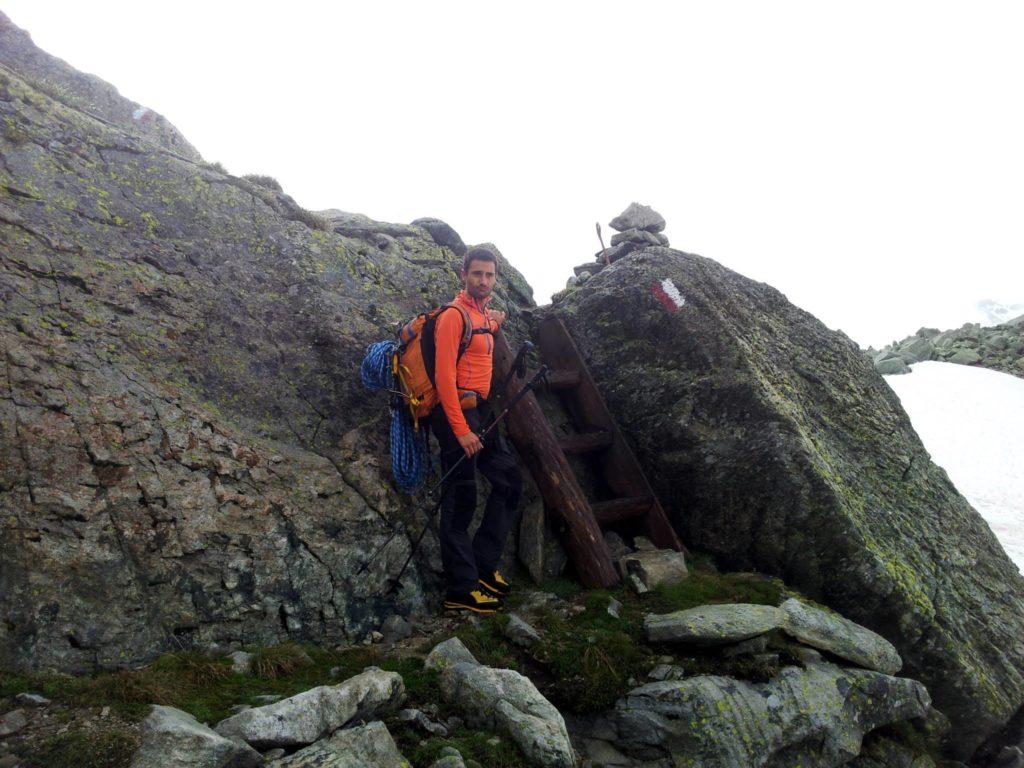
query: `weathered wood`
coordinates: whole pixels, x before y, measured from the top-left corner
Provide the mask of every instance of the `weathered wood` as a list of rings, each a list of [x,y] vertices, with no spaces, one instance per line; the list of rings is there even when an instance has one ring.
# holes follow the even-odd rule
[[[546,375],[548,389],[557,390],[571,389],[580,385],[580,376],[577,370],[568,370],[566,371],[551,371]]]
[[[612,444],[596,456],[604,478],[610,488],[617,496],[626,498],[649,497],[654,499],[654,504],[643,520],[645,534],[656,546],[686,552],[663,510],[633,453],[610,413],[575,344],[560,318],[551,315],[539,324],[539,345],[543,361],[554,370],[576,372],[580,377],[580,384],[562,399],[579,430],[603,429],[613,436]]]
[[[591,508],[596,520],[602,526],[612,524],[626,519],[643,516],[649,513],[656,500],[652,497],[625,497],[591,504]]]
[[[561,436],[558,442],[564,453],[579,454],[590,453],[605,449],[611,446],[613,442],[612,434],[606,430],[579,433]]]
[[[508,432],[519,453],[527,463],[538,485],[547,507],[557,513],[566,524],[565,545],[582,584],[590,588],[614,586],[620,581],[611,553],[591,510],[588,502],[551,428],[534,395],[529,392],[507,416]],[[503,381],[515,358],[502,334],[498,332],[494,338],[493,356],[495,381]],[[514,398],[522,388],[524,381],[514,377],[504,393],[494,392],[494,398],[500,401]]]

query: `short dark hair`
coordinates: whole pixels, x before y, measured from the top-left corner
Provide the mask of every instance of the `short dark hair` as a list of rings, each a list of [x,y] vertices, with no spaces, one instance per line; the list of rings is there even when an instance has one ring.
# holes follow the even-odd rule
[[[462,270],[464,272],[468,272],[471,261],[486,261],[493,262],[495,266],[495,271],[497,274],[499,265],[496,255],[489,249],[482,247],[476,247],[467,251],[464,256]]]

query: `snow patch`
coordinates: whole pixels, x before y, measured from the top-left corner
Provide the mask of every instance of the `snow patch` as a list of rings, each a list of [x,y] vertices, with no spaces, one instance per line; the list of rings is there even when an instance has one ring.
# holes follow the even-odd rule
[[[1012,560],[1024,572],[1024,439],[1024,379],[983,368],[930,361],[912,365],[912,375],[886,377],[886,381],[898,396],[914,427],[935,462],[944,468],[955,485],[987,522]]]

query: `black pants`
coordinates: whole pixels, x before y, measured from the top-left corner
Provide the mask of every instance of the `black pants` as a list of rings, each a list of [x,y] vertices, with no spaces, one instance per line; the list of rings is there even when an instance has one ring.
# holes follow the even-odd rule
[[[478,577],[491,574],[498,566],[507,536],[514,522],[522,488],[522,478],[514,457],[496,428],[486,437],[483,450],[470,458],[464,458],[446,482],[440,520],[440,542],[443,567],[450,592],[466,592],[479,588]],[[430,414],[431,429],[440,443],[442,472],[446,473],[465,453],[454,434],[442,407],[438,405]],[[489,480],[492,489],[487,501],[482,521],[471,540],[468,530],[474,515],[477,498],[476,475],[477,469]],[[480,432],[481,412],[488,408],[486,404],[480,408],[467,409],[463,412],[470,428],[475,432]]]

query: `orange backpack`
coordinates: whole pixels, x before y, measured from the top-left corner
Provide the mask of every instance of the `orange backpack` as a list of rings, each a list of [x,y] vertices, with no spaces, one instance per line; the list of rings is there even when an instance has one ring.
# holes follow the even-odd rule
[[[471,342],[474,331],[468,309],[456,303],[449,303],[417,316],[404,325],[398,333],[399,346],[392,359],[392,371],[399,382],[402,397],[409,407],[416,427],[420,418],[426,417],[438,403],[439,398],[434,381],[436,349],[434,335],[437,319],[446,309],[455,309],[460,312],[463,322],[463,332],[460,339],[457,360],[461,358]]]

